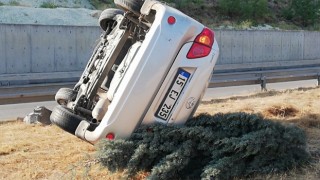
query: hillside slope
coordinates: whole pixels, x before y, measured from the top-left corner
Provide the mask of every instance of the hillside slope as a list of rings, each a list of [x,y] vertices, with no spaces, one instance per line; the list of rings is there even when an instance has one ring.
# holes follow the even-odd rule
[[[87,26],[97,26],[98,22],[97,20],[101,11],[97,10],[92,6],[88,0],[14,0],[0,0],[0,4],[3,4],[0,7],[0,23],[5,24],[25,24],[48,25],[64,25]]]
[[[279,1],[269,0],[249,0],[245,1],[237,0],[163,0],[162,2],[166,3],[178,9],[213,29],[241,29],[254,30],[258,29],[267,30],[279,29],[292,30],[307,30],[320,31],[320,1],[316,0],[283,0]],[[115,6],[112,0],[0,0],[0,23],[19,24],[39,24],[72,25],[97,25],[97,19],[100,11],[94,11],[93,9],[103,10],[106,8]],[[21,9],[16,9],[17,5]],[[78,8],[84,8],[84,11]]]
[[[97,26],[98,24],[99,11],[82,8],[56,8],[54,9],[42,8],[22,7],[14,6],[0,6],[0,23],[7,24],[25,24],[48,25],[64,25],[87,26]]]
[[[39,8],[43,6],[47,6],[52,5],[59,7],[72,8],[81,8],[94,9],[94,8],[90,2],[89,0],[0,0],[0,4],[14,6],[19,6],[28,7]]]

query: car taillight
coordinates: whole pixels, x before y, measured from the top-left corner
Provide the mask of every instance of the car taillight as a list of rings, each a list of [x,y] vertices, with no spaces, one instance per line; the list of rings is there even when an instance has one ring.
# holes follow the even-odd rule
[[[176,20],[175,17],[171,16],[169,16],[167,20],[168,24],[172,25],[175,24]]]
[[[209,55],[211,51],[212,46],[214,42],[214,32],[208,28],[204,28],[202,32],[196,37],[187,55],[188,60],[189,59],[192,59],[204,57]]]
[[[113,140],[115,137],[116,136],[112,133],[108,133],[106,136],[106,139],[111,140]]]

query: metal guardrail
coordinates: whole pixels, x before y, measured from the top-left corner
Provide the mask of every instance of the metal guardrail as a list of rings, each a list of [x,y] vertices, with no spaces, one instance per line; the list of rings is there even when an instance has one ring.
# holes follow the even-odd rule
[[[34,73],[22,74],[0,75],[0,104],[7,104],[27,102],[34,102],[48,100],[54,100],[54,96],[58,89],[62,87],[68,87],[72,88],[79,79],[82,72],[76,71],[74,72],[67,72],[45,73]]]
[[[76,84],[74,83],[47,83],[45,84],[36,84],[28,85],[12,86],[0,87],[0,105],[7,104],[14,104],[18,103],[35,102],[53,100],[54,100],[54,96],[57,91],[62,87],[67,87],[72,88]]]
[[[26,76],[24,75],[0,76],[0,104],[8,104],[26,102],[32,102],[48,100],[54,100],[54,96],[60,87],[68,87],[72,88],[78,80],[81,72],[77,72],[61,73],[37,73]],[[260,84],[262,90],[267,90],[267,83],[273,83],[293,81],[316,79],[318,80],[318,85],[320,85],[320,65],[313,65],[306,67],[289,67],[277,69],[262,69],[260,70],[255,68],[251,69],[216,70],[213,74],[209,84],[209,88],[249,85]]]
[[[210,84],[209,83],[209,88],[221,87],[236,86],[249,85],[260,84],[262,90],[267,90],[267,83],[275,83],[293,81],[305,80],[316,79],[318,80],[318,87],[320,84],[320,65],[308,67],[293,68],[277,69],[265,70],[267,69],[261,70],[247,70],[244,72],[238,69],[237,72],[228,72],[224,71],[220,72],[218,71],[213,73]]]

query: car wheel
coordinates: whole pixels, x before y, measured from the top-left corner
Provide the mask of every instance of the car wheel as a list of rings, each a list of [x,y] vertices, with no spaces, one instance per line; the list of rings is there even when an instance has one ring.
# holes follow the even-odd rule
[[[76,92],[72,89],[68,88],[60,88],[56,94],[55,97],[56,102],[60,105],[66,105],[69,101],[73,100],[76,96]]]
[[[126,11],[130,11],[139,16],[140,14],[140,10],[144,2],[144,0],[114,0],[114,3],[118,6],[125,10]]]
[[[101,14],[99,18],[99,22],[101,29],[104,29],[102,30],[106,31],[109,23],[113,24],[115,16],[119,14],[124,14],[124,12],[123,11],[119,9],[110,8],[105,10],[101,13]]]
[[[58,105],[53,110],[50,116],[50,121],[54,124],[55,124],[64,130],[74,135],[77,128],[81,121],[85,119],[73,113],[73,111],[64,106]]]

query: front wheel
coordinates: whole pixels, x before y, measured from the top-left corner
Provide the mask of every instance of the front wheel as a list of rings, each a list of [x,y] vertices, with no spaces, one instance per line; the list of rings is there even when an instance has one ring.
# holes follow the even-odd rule
[[[144,2],[144,0],[114,0],[114,3],[119,7],[125,10],[126,11],[130,11],[139,16],[140,14],[140,10]]]
[[[65,106],[57,105],[53,110],[50,116],[50,121],[58,126],[64,130],[74,135],[77,128],[81,121],[85,119],[73,113],[73,111]]]

